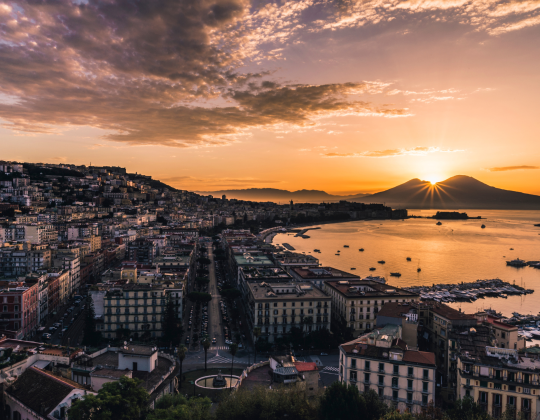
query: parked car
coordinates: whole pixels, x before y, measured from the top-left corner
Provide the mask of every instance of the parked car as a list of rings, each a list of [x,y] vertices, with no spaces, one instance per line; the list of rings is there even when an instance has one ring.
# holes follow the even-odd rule
[[[51,334],[47,333],[44,333],[42,336],[43,340],[47,340],[51,339],[52,335],[51,337]]]
[[[56,327],[52,326],[50,327],[49,328],[49,332],[53,332],[54,333],[57,329]]]
[[[54,323],[53,326],[57,328],[58,328],[62,325],[59,323]]]

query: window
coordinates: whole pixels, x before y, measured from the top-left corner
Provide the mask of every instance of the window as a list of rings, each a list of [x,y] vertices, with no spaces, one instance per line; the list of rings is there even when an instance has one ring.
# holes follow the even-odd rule
[[[429,370],[427,369],[423,369],[423,378],[424,380],[428,380],[429,378]]]
[[[407,392],[407,402],[411,403],[413,399],[413,395],[412,392]]]
[[[427,405],[428,403],[428,396],[426,395],[422,395],[422,403],[423,405]]]
[[[393,392],[392,397],[394,401],[397,401],[398,399],[398,392],[397,390],[393,390]]]
[[[392,386],[393,388],[397,388],[398,386],[398,379],[397,377],[393,377],[392,380]]]
[[[385,371],[384,367],[384,363],[379,363],[379,372],[383,372]]]
[[[378,378],[378,382],[380,386],[384,386],[384,377],[383,375],[379,375]]]
[[[364,376],[364,382],[366,383],[370,383],[370,375],[369,373],[365,373]]]
[[[393,367],[393,371],[394,375],[399,375],[399,365],[394,365]]]
[[[365,364],[365,370],[368,371],[370,370],[370,361],[366,361]]]
[[[423,382],[423,385],[422,392],[427,393],[428,391],[428,382]]]
[[[384,388],[378,388],[378,394],[380,398],[383,398],[384,394]]]
[[[352,382],[356,382],[357,380],[357,372],[355,371],[350,371],[350,381]]]
[[[411,379],[407,380],[407,390],[413,390],[413,380],[409,380]]]
[[[488,393],[486,392],[482,392],[482,390],[479,394],[479,400],[480,404],[487,404],[488,400]]]
[[[408,376],[412,377],[413,375],[413,367],[408,367]]]
[[[351,368],[356,368],[356,359],[352,358],[354,359],[351,359]]]
[[[529,384],[530,382],[530,375],[528,374],[524,374],[523,377],[523,381],[525,384]]]

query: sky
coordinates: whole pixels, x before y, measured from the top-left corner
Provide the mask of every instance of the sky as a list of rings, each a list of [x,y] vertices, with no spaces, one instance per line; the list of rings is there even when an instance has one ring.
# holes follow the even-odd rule
[[[296,0],[292,1],[202,0],[0,1],[0,159],[17,161],[125,166],[129,171],[150,175],[177,188],[195,191],[214,191],[245,188],[316,189],[335,194],[373,193],[415,178],[437,181],[456,175],[469,175],[496,187],[540,195],[540,1],[526,0]]]

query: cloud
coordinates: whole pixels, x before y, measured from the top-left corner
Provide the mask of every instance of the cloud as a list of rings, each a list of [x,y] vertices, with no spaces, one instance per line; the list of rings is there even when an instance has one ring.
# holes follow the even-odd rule
[[[439,147],[416,147],[407,149],[405,148],[395,149],[391,149],[375,151],[368,151],[356,153],[345,153],[331,152],[321,154],[325,157],[334,158],[362,158],[366,157],[371,158],[384,158],[402,156],[425,156],[432,153],[449,153],[462,152],[463,150],[440,149]]]
[[[50,159],[62,162],[67,162],[67,157],[60,156],[58,157],[53,157]]]
[[[516,166],[496,167],[488,168],[489,171],[494,172],[510,171],[517,170],[529,170],[540,169],[540,167],[539,166],[519,165],[520,166]]]
[[[248,177],[242,178],[231,178],[227,177],[221,178],[203,178],[188,176],[176,176],[172,177],[165,177],[161,179],[164,182],[173,186],[198,185],[198,188],[202,187],[207,188],[229,186],[235,186],[274,184],[282,183],[284,181],[272,180],[267,180]]]

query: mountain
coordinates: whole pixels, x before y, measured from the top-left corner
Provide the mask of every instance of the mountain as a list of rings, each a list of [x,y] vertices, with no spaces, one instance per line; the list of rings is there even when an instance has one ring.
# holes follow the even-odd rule
[[[211,195],[219,199],[224,194],[229,199],[236,199],[248,201],[268,201],[285,203],[290,201],[308,203],[333,202],[344,200],[356,199],[362,196],[361,194],[346,196],[332,195],[320,190],[305,190],[291,191],[279,189],[267,188],[252,188],[248,189],[242,189],[215,191],[198,191],[197,193],[204,195]]]
[[[383,203],[394,208],[421,209],[494,209],[525,210],[540,210],[540,196],[501,189],[490,186],[472,177],[462,175],[458,175],[432,185],[429,181],[423,181],[419,179],[414,179],[388,190],[354,199],[354,201],[368,203]]]

